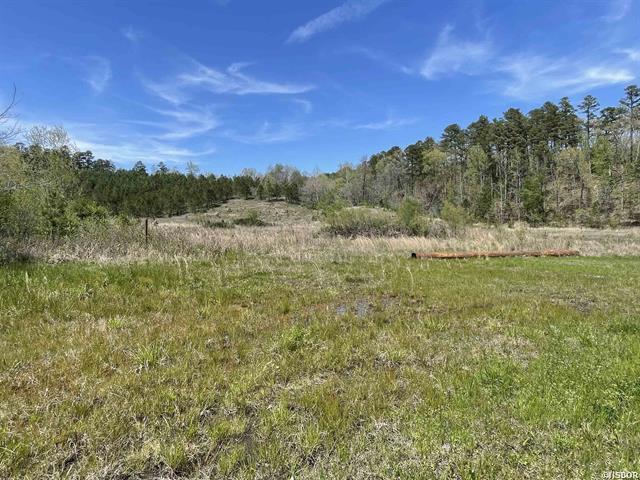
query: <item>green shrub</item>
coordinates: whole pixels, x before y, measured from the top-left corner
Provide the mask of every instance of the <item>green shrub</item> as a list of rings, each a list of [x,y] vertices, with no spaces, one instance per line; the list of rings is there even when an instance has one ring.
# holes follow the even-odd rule
[[[257,210],[252,210],[247,213],[247,216],[231,220],[215,219],[202,215],[194,216],[195,222],[206,228],[216,228],[229,229],[233,228],[237,225],[246,226],[267,226],[269,224],[260,219]]]
[[[606,218],[595,208],[590,209],[577,209],[575,213],[575,222],[580,225],[587,226],[593,228],[604,228],[606,225]]]
[[[466,211],[463,207],[457,206],[449,201],[445,201],[445,202],[441,211],[441,219],[445,221],[449,225],[453,231],[457,231],[461,229],[469,223],[469,219],[468,215]]]
[[[332,212],[326,216],[327,225],[323,230],[332,235],[349,237],[364,236],[374,237],[379,236],[397,236],[402,235],[440,237],[449,236],[453,230],[445,220],[430,218],[415,211],[413,205],[402,208],[402,215],[388,210],[362,207],[348,208]]]
[[[410,228],[416,221],[421,215],[422,211],[422,204],[417,200],[413,198],[407,198],[402,201],[397,211],[398,216],[402,224]]]
[[[234,225],[251,226],[267,226],[268,224],[259,218],[259,214],[256,210],[252,210],[248,212],[246,217],[241,218],[234,220]]]
[[[397,215],[390,211],[379,209],[360,207],[355,208],[347,208],[330,213],[327,217],[327,225],[324,230],[333,235],[349,237],[362,236],[394,236],[402,234],[406,232],[406,228],[399,222]]]
[[[109,213],[107,209],[91,200],[88,200],[84,198],[80,198],[71,202],[70,207],[71,211],[81,220],[86,221],[97,221],[101,222],[107,220],[109,217]]]

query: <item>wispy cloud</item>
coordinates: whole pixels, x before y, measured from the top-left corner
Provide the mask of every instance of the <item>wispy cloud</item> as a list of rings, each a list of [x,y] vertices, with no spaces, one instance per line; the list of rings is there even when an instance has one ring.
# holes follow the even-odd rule
[[[90,86],[93,91],[98,94],[104,91],[108,85],[112,77],[111,65],[109,60],[100,56],[87,56],[83,57],[60,57],[60,59],[79,73],[81,79]]]
[[[153,81],[140,74],[138,76],[141,83],[148,93],[158,97],[167,102],[175,105],[179,105],[187,101],[189,97],[183,90],[183,86],[181,85],[174,79],[163,82],[159,82]]]
[[[112,77],[111,65],[108,59],[98,56],[90,56],[84,58],[81,62],[86,71],[84,79],[96,93],[102,93],[106,88]]]
[[[146,143],[142,144],[137,142],[108,143],[94,142],[80,139],[75,141],[76,146],[82,150],[91,150],[97,157],[109,159],[121,165],[129,165],[139,161],[148,164],[154,164],[161,161],[180,164],[184,164],[188,161],[196,158],[208,156],[216,153],[216,149],[212,148],[201,150],[196,150],[160,144]]]
[[[316,35],[322,32],[333,29],[346,22],[359,19],[367,15],[382,5],[391,0],[350,0],[329,11],[298,27],[292,32],[287,41],[288,43],[297,42],[304,42]]]
[[[143,37],[143,33],[139,30],[138,30],[131,26],[126,26],[122,31],[122,35],[133,44],[138,44]]]
[[[307,92],[315,88],[311,85],[287,83],[279,83],[260,80],[242,72],[250,64],[244,63],[231,64],[224,73],[201,64],[197,65],[195,71],[183,74],[178,77],[178,81],[183,84],[189,86],[201,86],[215,93],[224,93],[241,95],[254,94],[298,94]]]
[[[531,99],[543,96],[560,90],[565,94],[575,93],[589,90],[593,88],[624,83],[633,80],[634,76],[633,72],[623,66],[609,63],[593,62],[588,59],[580,59],[576,60],[568,58],[553,59],[540,55],[521,55],[501,60],[498,70],[507,75],[508,79],[504,82],[499,82],[499,88],[508,96],[523,99]]]
[[[316,88],[309,84],[283,83],[261,80],[243,72],[250,65],[246,63],[236,63],[229,66],[226,70],[222,71],[212,68],[195,61],[191,60],[192,68],[162,82],[156,82],[140,77],[144,87],[151,93],[158,96],[167,101],[176,105],[185,102],[189,97],[189,90],[200,88],[211,93],[237,95],[262,94],[276,94],[287,95],[304,93]]]
[[[164,131],[159,134],[154,137],[164,140],[180,140],[200,136],[215,130],[220,124],[218,119],[209,108],[178,108],[176,109],[153,109],[153,111],[162,116],[170,119],[166,122],[157,122],[155,126]]]
[[[625,18],[631,9],[632,5],[632,0],[608,0],[607,4],[608,10],[606,14],[602,17],[605,21],[610,22],[616,22],[621,20]]]
[[[313,104],[310,100],[296,98],[292,100],[295,104],[299,106],[303,113],[308,114],[312,112],[313,110]]]
[[[107,126],[83,126],[65,125],[72,137],[77,148],[84,150],[91,150],[96,157],[108,159],[122,165],[130,165],[139,161],[149,164],[154,164],[160,161],[183,164],[190,160],[208,156],[215,154],[217,150],[214,146],[206,146],[199,149],[177,145],[173,142],[167,142],[155,139],[148,136],[136,133],[120,134],[117,128],[113,130]]]
[[[440,33],[435,47],[420,69],[421,75],[429,80],[436,80],[455,74],[482,76],[488,84],[492,86],[491,91],[497,91],[507,96],[524,100],[533,100],[561,91],[563,95],[587,91],[594,88],[625,83],[634,79],[636,69],[628,62],[640,60],[640,50],[632,49],[621,49],[605,52],[596,48],[588,50],[592,53],[573,54],[569,56],[554,56],[536,52],[515,53],[510,55],[499,54],[487,36],[477,41],[460,40],[453,35],[453,26],[447,25]]]
[[[71,137],[74,148],[81,150],[91,150],[96,158],[101,158],[110,160],[121,166],[128,166],[140,160],[148,165],[155,164],[161,161],[178,165],[186,164],[188,160],[203,160],[213,155],[218,151],[216,147],[208,138],[197,142],[190,140],[181,143],[180,139],[164,138],[158,135],[151,135],[146,132],[136,128],[134,124],[163,128],[162,122],[156,123],[152,121],[86,122],[62,121],[58,114],[53,118],[42,117],[22,119],[21,124],[25,128],[36,125],[45,125],[62,124]]]
[[[255,132],[247,134],[239,133],[235,131],[229,131],[225,132],[225,136],[237,142],[249,144],[264,144],[281,143],[295,141],[304,137],[308,134],[301,125],[296,123],[276,125],[273,125],[269,122],[264,122]]]
[[[344,49],[344,53],[351,54],[360,55],[373,62],[378,63],[392,70],[406,74],[411,75],[415,73],[413,68],[407,66],[397,62],[388,55],[382,52],[366,47],[357,46]]]
[[[394,118],[390,117],[382,121],[365,123],[361,124],[355,124],[352,128],[359,130],[376,130],[374,131],[388,130],[410,125],[416,123],[418,119],[412,118]]]
[[[418,118],[399,118],[389,115],[386,119],[378,121],[360,123],[356,121],[348,120],[331,120],[323,123],[321,126],[345,129],[381,131],[394,129],[414,124],[418,122]]]
[[[453,25],[446,25],[439,35],[435,47],[420,69],[421,75],[430,80],[456,73],[475,74],[482,70],[493,55],[493,46],[488,38],[473,41],[456,39],[453,35]]]
[[[628,59],[629,60],[635,62],[640,62],[640,48],[634,49],[630,48],[627,48],[623,49],[619,49],[615,52],[625,55]]]

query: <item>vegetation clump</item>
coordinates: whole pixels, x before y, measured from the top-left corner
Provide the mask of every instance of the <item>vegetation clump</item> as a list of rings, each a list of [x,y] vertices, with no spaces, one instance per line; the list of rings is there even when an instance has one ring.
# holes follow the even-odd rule
[[[256,226],[260,227],[269,225],[259,217],[259,213],[255,210],[250,210],[245,217],[238,218],[234,220],[234,225],[249,226]]]
[[[362,236],[394,236],[402,234],[404,228],[397,217],[393,212],[382,209],[378,209],[363,207],[356,207],[354,208],[346,208],[330,213],[327,217],[327,224],[325,231],[333,235],[349,237]]]
[[[331,235],[349,237],[363,236],[368,237],[421,236],[428,236],[443,237],[453,230],[447,222],[441,219],[433,219],[422,213],[420,203],[412,199],[407,199],[402,203],[397,211],[379,208],[359,207],[345,208],[332,211],[326,215],[326,225],[323,230]]]
[[[197,216],[195,220],[196,223],[206,228],[210,228],[214,229],[218,228],[223,229],[230,229],[236,226],[244,226],[259,227],[268,226],[269,224],[260,218],[259,212],[257,210],[253,209],[247,212],[245,216],[235,218],[225,219],[213,218],[209,216]]]

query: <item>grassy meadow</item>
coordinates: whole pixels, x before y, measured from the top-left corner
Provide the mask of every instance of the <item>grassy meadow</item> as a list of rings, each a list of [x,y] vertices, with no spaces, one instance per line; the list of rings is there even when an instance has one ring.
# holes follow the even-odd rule
[[[0,478],[600,478],[605,470],[640,470],[640,245],[638,231],[471,229],[457,238],[326,238],[308,211],[290,224],[259,210],[269,226],[210,229],[187,219],[155,225],[150,245],[119,245],[114,239],[84,244],[32,245],[32,260],[0,267]],[[511,248],[576,247],[593,256],[569,258],[524,258],[454,261],[420,261],[407,258],[412,249]]]

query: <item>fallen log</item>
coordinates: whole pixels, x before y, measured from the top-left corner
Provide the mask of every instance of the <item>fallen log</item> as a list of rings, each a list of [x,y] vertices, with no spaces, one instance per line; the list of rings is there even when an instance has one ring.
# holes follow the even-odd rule
[[[579,256],[578,250],[562,249],[551,249],[540,251],[522,251],[500,252],[496,251],[488,252],[441,252],[419,253],[412,253],[410,258],[423,259],[455,259],[478,258],[520,257],[556,257]]]

